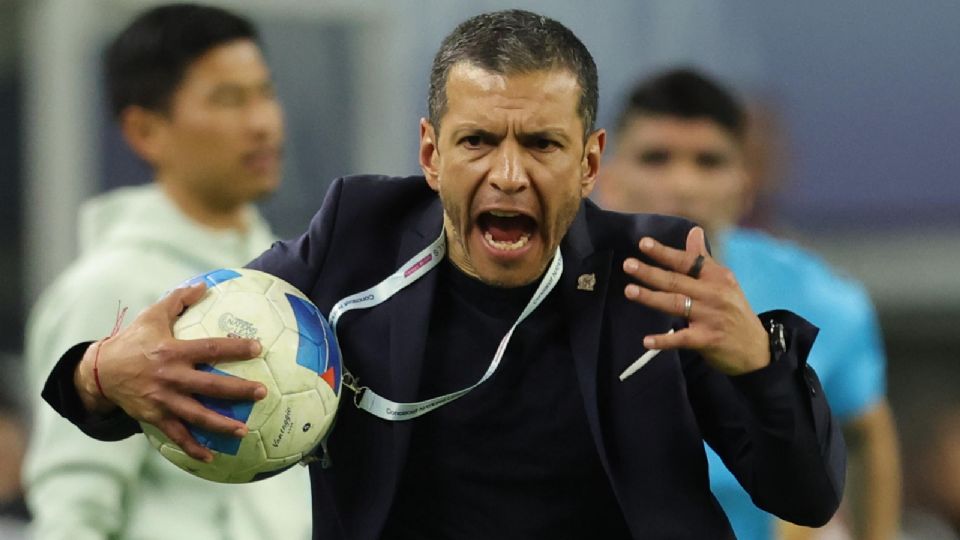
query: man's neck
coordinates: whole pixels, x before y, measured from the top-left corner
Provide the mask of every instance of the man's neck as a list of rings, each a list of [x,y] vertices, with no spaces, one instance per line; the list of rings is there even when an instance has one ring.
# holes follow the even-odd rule
[[[216,230],[228,230],[245,231],[248,225],[245,205],[226,205],[219,207],[209,204],[195,194],[181,188],[173,182],[166,182],[158,178],[158,182],[162,190],[186,216],[198,224]]]

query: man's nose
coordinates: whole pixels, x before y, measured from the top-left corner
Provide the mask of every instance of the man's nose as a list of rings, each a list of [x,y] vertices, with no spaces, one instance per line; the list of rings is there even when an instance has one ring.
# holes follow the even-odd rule
[[[270,135],[279,129],[282,124],[282,112],[279,104],[276,100],[267,98],[258,98],[251,101],[246,112],[246,122],[249,129],[258,135],[263,136]]]
[[[700,172],[695,164],[679,161],[671,165],[667,172],[667,179],[666,188],[673,192],[677,196],[686,199],[695,198],[699,193],[703,185],[700,181]]]
[[[500,191],[508,194],[521,192],[529,186],[529,178],[523,163],[523,150],[515,142],[503,141],[495,151],[493,157],[493,163],[488,178],[491,185]]]

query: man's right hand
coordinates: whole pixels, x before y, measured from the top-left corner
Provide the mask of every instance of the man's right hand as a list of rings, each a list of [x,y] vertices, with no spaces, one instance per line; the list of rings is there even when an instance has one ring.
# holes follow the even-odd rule
[[[201,283],[187,288],[176,289],[141,313],[128,327],[110,339],[92,344],[85,353],[74,374],[74,384],[87,411],[104,413],[118,406],[134,419],[153,424],[190,456],[203,461],[212,460],[212,454],[195,440],[185,426],[185,422],[201,428],[242,437],[248,432],[245,424],[219,414],[201,405],[192,395],[196,394],[232,400],[258,400],[266,396],[266,388],[257,382],[195,370],[197,364],[257,357],[261,350],[258,341],[233,338],[213,338],[190,340],[178,340],[173,337],[172,326],[186,308],[200,299],[207,287]],[[93,370],[95,362],[97,367],[97,377]]]

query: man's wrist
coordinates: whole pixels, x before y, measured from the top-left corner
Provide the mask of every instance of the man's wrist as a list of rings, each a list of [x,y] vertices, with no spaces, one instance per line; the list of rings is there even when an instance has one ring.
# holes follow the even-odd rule
[[[87,411],[99,413],[108,412],[117,406],[103,395],[97,382],[94,369],[100,347],[104,344],[102,340],[93,343],[88,347],[74,372],[74,385],[82,404]]]
[[[757,327],[760,331],[751,337],[750,341],[751,345],[747,352],[742,356],[743,360],[736,372],[727,374],[736,376],[742,375],[760,370],[768,366],[774,359],[770,354],[767,337],[762,324],[759,320]]]

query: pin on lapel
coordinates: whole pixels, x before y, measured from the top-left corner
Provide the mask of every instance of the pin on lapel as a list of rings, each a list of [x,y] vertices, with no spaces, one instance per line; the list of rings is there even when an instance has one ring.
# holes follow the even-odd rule
[[[596,284],[596,277],[594,273],[587,274],[582,274],[578,277],[577,286],[577,290],[589,291],[593,291]]]

